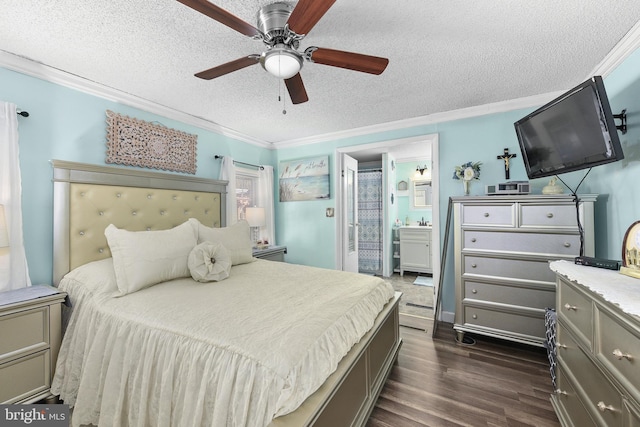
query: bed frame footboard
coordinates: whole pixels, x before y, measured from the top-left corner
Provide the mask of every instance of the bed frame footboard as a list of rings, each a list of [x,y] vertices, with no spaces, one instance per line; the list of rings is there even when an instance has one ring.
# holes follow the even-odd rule
[[[394,297],[379,315],[374,326],[350,351],[340,362],[337,369],[317,391],[308,398],[296,411],[273,420],[268,427],[293,427],[312,426],[316,427],[361,426],[365,425],[397,357],[402,341],[399,335],[399,316],[398,305],[401,293],[397,291]]]

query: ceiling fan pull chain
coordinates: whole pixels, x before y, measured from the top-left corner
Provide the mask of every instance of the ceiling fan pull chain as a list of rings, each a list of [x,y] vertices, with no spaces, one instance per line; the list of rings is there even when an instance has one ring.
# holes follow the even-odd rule
[[[286,107],[286,96],[284,96],[282,97],[283,105],[283,112],[282,110],[283,115],[286,115],[287,114]]]
[[[282,113],[283,115],[287,114],[286,109],[286,95],[283,95],[284,90],[282,86],[282,79],[278,79],[278,102],[282,101],[283,103],[283,109]]]
[[[283,105],[283,109],[282,114],[285,115],[287,114],[286,109],[286,95],[283,95],[282,98]],[[282,79],[279,79],[279,88],[283,87],[282,86]],[[280,65],[281,61],[279,58],[278,66],[280,72]],[[280,89],[279,92],[280,94]]]

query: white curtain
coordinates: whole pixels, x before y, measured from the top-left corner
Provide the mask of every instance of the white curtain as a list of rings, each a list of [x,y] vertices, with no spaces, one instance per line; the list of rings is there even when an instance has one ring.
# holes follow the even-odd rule
[[[271,245],[275,245],[275,226],[274,203],[274,187],[273,166],[263,166],[263,170],[259,170],[258,189],[258,206],[265,208],[265,226],[262,231],[262,237],[268,239],[268,241]]]
[[[237,222],[237,211],[236,188],[236,168],[232,157],[228,156],[223,156],[219,179],[228,181],[226,203],[226,226],[229,226]]]
[[[6,223],[8,231],[9,243],[9,250],[5,252],[0,252],[0,291],[23,288],[31,285],[28,270],[23,237],[21,197],[21,178],[19,162],[18,131],[17,106],[13,104],[0,101],[0,204],[4,205]]]

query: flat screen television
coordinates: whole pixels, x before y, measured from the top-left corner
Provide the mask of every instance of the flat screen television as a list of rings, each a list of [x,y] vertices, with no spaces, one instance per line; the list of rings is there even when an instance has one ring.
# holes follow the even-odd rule
[[[572,89],[518,121],[514,123],[523,158],[527,175],[531,179],[555,175],[587,168],[620,160],[624,157],[613,116],[601,76],[595,76]]]

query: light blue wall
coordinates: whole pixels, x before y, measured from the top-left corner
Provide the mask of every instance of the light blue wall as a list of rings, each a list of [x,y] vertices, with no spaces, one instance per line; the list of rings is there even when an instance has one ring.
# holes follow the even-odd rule
[[[339,182],[336,175],[334,153],[336,148],[438,133],[440,170],[440,206],[441,238],[443,240],[448,198],[463,194],[461,182],[451,179],[454,167],[468,161],[483,162],[480,179],[472,183],[471,194],[484,195],[484,186],[505,181],[503,163],[495,158],[506,148],[518,155],[511,163],[511,180],[527,180],[513,126],[514,122],[530,112],[533,108],[408,128],[298,147],[283,148],[273,152],[171,120],[6,70],[0,69],[0,92],[3,100],[15,103],[32,114],[28,119],[20,119],[21,166],[23,171],[23,205],[25,213],[25,237],[30,271],[35,283],[49,281],[51,277],[52,243],[51,208],[52,204],[50,159],[60,159],[103,165],[106,151],[104,111],[108,109],[149,121],[158,121],[169,127],[198,134],[198,177],[217,178],[220,164],[212,159],[214,154],[232,155],[236,159],[251,163],[272,164],[275,168],[277,185],[279,161],[319,155],[329,155],[331,167],[331,198],[327,200],[281,203],[276,199],[277,242],[288,246],[287,261],[335,269],[335,218],[326,218],[326,207],[335,207],[335,186]],[[640,49],[632,55],[604,80],[614,112],[627,108],[629,132],[621,137],[626,158],[621,162],[595,168],[582,185],[580,192],[601,194],[596,205],[596,256],[619,259],[622,238],[628,225],[640,218],[640,198],[636,197],[638,177],[640,173]],[[453,265],[449,261],[443,272],[442,298],[444,311],[454,311]],[[585,173],[580,171],[561,176],[570,186],[575,187]],[[533,191],[539,193],[548,180],[532,180]],[[446,259],[453,260],[452,249]]]
[[[295,148],[278,150],[277,155],[280,160],[328,153],[332,158],[336,148],[351,145],[398,139],[421,135],[439,133],[440,197],[440,223],[445,224],[448,199],[451,196],[459,196],[463,194],[461,182],[452,179],[454,166],[470,161],[479,161],[483,163],[480,181],[473,182],[470,194],[484,194],[484,184],[504,182],[504,169],[502,161],[495,158],[508,146],[511,152],[520,153],[514,130],[513,123],[527,112],[522,110],[404,129],[356,138],[322,143]],[[335,269],[335,218],[324,218],[324,206],[335,206],[334,191],[331,200],[316,202],[277,203],[278,233],[278,241],[288,246],[288,261]],[[454,311],[453,267],[450,262],[446,269],[443,290],[443,311]],[[511,171],[511,180],[526,180],[526,175],[522,161],[513,163]],[[332,179],[332,190],[339,182],[334,173]],[[452,254],[448,254],[446,259],[453,260]],[[444,237],[444,227],[440,235]],[[308,238],[309,233],[315,237]]]
[[[163,117],[5,69],[0,68],[0,99],[16,104],[21,109],[30,112],[29,118],[19,117],[19,135],[20,163],[22,174],[22,199],[25,245],[30,274],[33,283],[52,283],[53,238],[52,209],[53,204],[51,159],[56,159],[100,165],[104,165],[107,150],[105,113],[107,109],[146,121],[156,121],[168,127],[197,135],[197,177],[218,179],[220,162],[212,157],[216,154],[227,155],[249,163],[273,165],[274,153],[269,150]]]
[[[440,179],[440,206],[441,240],[444,236],[448,198],[463,195],[462,183],[452,178],[454,167],[468,161],[482,161],[480,180],[472,182],[471,195],[483,195],[487,184],[505,182],[503,161],[495,158],[507,148],[518,156],[511,161],[510,180],[527,180],[513,123],[535,109],[530,108],[452,121],[312,145],[299,148],[277,150],[278,159],[283,159],[333,153],[339,147],[439,133],[439,155]],[[629,132],[621,137],[626,158],[624,161],[594,168],[580,188],[579,193],[595,193],[601,195],[596,204],[596,257],[619,259],[622,239],[628,225],[640,218],[640,197],[636,197],[638,178],[640,174],[640,79],[640,48],[604,80],[614,113],[627,108]],[[291,204],[278,204],[277,209],[279,242],[289,245],[289,258],[295,262],[331,268],[335,268],[335,218],[324,219],[324,206],[335,206],[333,196],[331,201]],[[447,254],[448,263],[443,271],[442,310],[451,312],[455,310],[454,297],[453,252],[451,245]],[[584,175],[584,170],[561,176],[572,189],[576,187]],[[548,179],[531,180],[533,192],[538,193],[548,183]],[[338,181],[333,175],[332,183],[333,189]]]
[[[604,80],[613,113],[617,114],[627,108],[628,132],[624,135],[618,132],[625,157],[622,161],[594,168],[586,179],[580,192],[585,193],[589,192],[600,195],[596,204],[596,257],[620,260],[622,255],[622,241],[627,227],[640,218],[640,192],[638,184],[640,180],[640,49],[638,49]],[[616,125],[621,122],[616,119]]]

